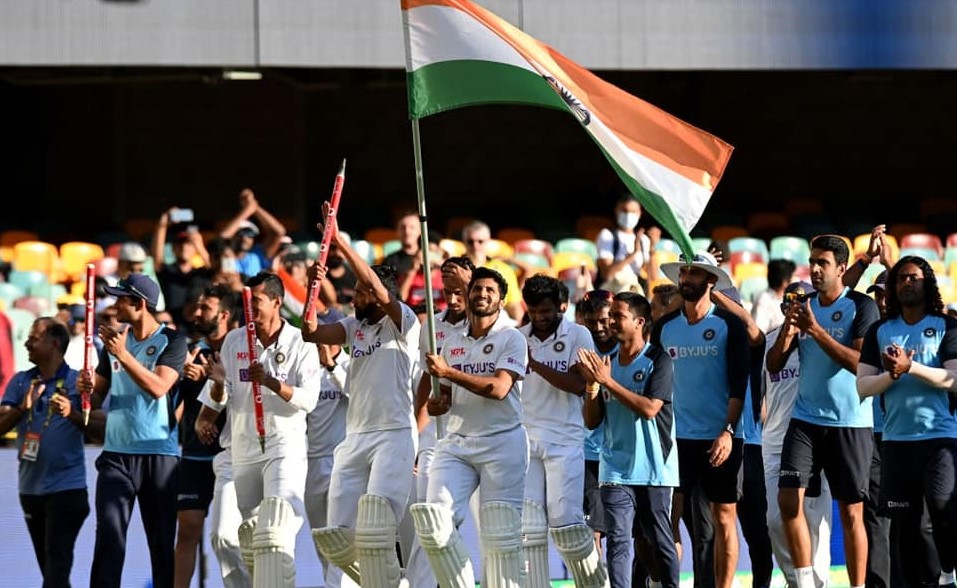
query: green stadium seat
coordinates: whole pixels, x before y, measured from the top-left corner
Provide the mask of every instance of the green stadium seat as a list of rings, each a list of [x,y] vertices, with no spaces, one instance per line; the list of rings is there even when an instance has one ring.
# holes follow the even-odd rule
[[[800,237],[788,236],[780,236],[772,239],[770,243],[769,259],[784,259],[793,261],[799,265],[807,265],[810,252],[809,243],[804,239]]]
[[[661,251],[679,254],[681,253],[680,247],[678,246],[677,242],[671,239],[665,238],[661,238],[657,243],[655,247],[655,251]]]
[[[907,256],[917,256],[929,261],[940,261],[941,259],[937,250],[935,249],[924,247],[902,247],[900,251],[900,258]]]
[[[12,283],[0,283],[0,299],[5,300],[8,308],[12,306],[12,302],[22,296],[27,292],[20,286]]]
[[[393,239],[388,241],[387,241],[382,244],[382,252],[383,256],[387,256],[394,252],[399,251],[402,247],[401,242],[397,240]]]
[[[32,367],[27,351],[24,345],[28,337],[33,323],[37,317],[30,311],[18,308],[9,308],[4,312],[11,322],[12,328],[12,337],[16,371],[22,371]]]
[[[756,295],[764,291],[768,288],[768,283],[766,277],[755,276],[743,279],[739,287],[739,293],[743,302],[749,303],[753,303]]]
[[[46,274],[40,271],[20,271],[14,270],[9,273],[8,282],[17,286],[28,292],[32,285],[48,283],[48,279]]]
[[[584,253],[590,255],[592,259],[597,259],[597,248],[595,242],[580,238],[566,238],[558,241],[555,245],[554,251],[563,253],[574,252]]]

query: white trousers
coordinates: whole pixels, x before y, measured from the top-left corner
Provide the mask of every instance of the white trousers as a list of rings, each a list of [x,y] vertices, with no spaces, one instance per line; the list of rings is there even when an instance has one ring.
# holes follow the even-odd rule
[[[548,526],[552,528],[585,523],[583,507],[584,497],[584,450],[582,445],[574,446],[560,445],[538,441],[529,441],[529,458],[528,473],[525,486],[525,497],[544,506],[547,514]]]
[[[243,519],[238,506],[232,471],[230,450],[221,451],[214,459],[213,466],[215,477],[214,491],[209,513],[211,535],[210,540],[218,561],[225,588],[252,588],[252,580],[243,560],[238,535],[238,529]]]
[[[832,498],[827,481],[822,472],[822,481],[821,496],[813,498],[805,497],[803,507],[810,534],[815,587],[822,588],[827,586],[830,573],[830,541],[832,510]],[[777,498],[781,453],[763,453],[768,508],[767,513],[768,529],[774,555],[779,567],[784,575],[789,587],[793,588],[797,587],[797,582]]]

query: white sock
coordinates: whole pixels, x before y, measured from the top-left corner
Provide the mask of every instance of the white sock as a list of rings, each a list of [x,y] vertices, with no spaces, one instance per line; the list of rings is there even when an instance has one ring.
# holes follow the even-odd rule
[[[939,585],[947,585],[955,583],[955,575],[953,569],[952,571],[946,572],[942,571],[940,577],[939,581]]]
[[[807,567],[795,568],[795,572],[797,584],[797,588],[815,588],[814,575],[813,568],[809,566]]]
[[[662,584],[660,581],[656,581],[652,580],[649,577],[649,588],[662,588]]]
[[[862,586],[853,586],[850,588],[865,588],[864,585],[860,585]]]

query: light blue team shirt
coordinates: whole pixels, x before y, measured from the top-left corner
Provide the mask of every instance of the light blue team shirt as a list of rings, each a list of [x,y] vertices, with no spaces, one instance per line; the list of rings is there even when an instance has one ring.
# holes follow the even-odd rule
[[[880,404],[884,411],[884,422],[883,439],[891,441],[913,441],[938,438],[957,438],[957,424],[948,391],[932,387],[909,374],[904,374],[878,398],[874,405]],[[896,343],[908,352],[915,351],[913,361],[929,367],[942,368],[945,361],[957,359],[957,320],[939,314],[928,314],[915,324],[911,325],[899,318],[881,320],[870,329],[865,337],[860,362],[882,370],[881,354],[887,347]]]
[[[174,412],[175,398],[174,390],[159,399],[154,398],[137,385],[116,358],[104,349],[96,372],[109,381],[109,399],[104,450],[118,453],[133,454],[179,456],[177,423]],[[126,350],[149,371],[154,371],[157,366],[164,365],[182,373],[187,354],[187,342],[185,336],[174,330],[161,325],[153,334],[142,341],[137,341],[131,332],[127,334]]]
[[[845,369],[835,361],[810,337],[802,333],[798,337],[801,377],[799,381],[799,390],[792,417],[804,421],[821,426],[863,428],[873,426],[873,411],[871,398],[860,401],[856,386],[856,374]],[[850,348],[855,340],[864,337],[868,328],[879,319],[878,308],[871,298],[845,287],[840,296],[830,305],[822,306],[816,292],[811,295],[810,304],[816,321],[840,344]]]
[[[599,483],[606,484],[677,487],[679,483],[678,454],[675,445],[675,408],[673,402],[673,365],[670,357],[655,346],[647,343],[640,354],[628,365],[622,366],[617,352],[612,357],[612,378],[628,390],[648,398],[662,400],[664,404],[653,419],[645,419],[624,405],[606,390],[602,390],[604,418],[599,429],[603,431],[603,442],[599,468]]]
[[[599,461],[603,442],[603,427],[600,426],[594,429],[586,430],[584,442],[584,459],[587,461]],[[596,352],[603,357],[608,356],[612,356],[617,353],[619,347],[617,343],[609,352],[603,353],[596,348]]]
[[[749,381],[747,389],[742,412],[741,425],[743,432],[744,443],[750,445],[761,445],[762,439],[762,431],[761,424],[755,418],[752,403],[752,389]]]
[[[690,324],[682,310],[662,317],[652,333],[651,343],[663,349],[670,357],[674,365],[674,411],[676,416],[677,438],[693,440],[714,440],[726,427],[728,401],[732,398],[744,400],[749,380],[750,353],[746,330],[740,319],[712,304],[706,316],[695,324]],[[738,422],[735,427],[735,437],[740,438],[744,435]]]
[[[19,470],[19,493],[25,495],[45,495],[63,491],[87,488],[83,444],[83,432],[74,424],[54,411],[50,414],[52,397],[55,392],[67,396],[70,400],[74,411],[81,411],[80,398],[76,388],[78,372],[72,369],[64,362],[53,378],[44,380],[45,388],[42,394],[34,403],[31,415],[22,415],[16,427],[17,435],[16,444],[18,455],[22,455],[22,446],[27,433],[40,434],[40,442],[36,462],[20,459]],[[38,367],[14,375],[8,384],[2,400],[2,405],[19,406],[29,390],[31,381],[40,376]]]
[[[260,245],[256,244],[241,257],[236,258],[238,272],[245,277],[253,277],[261,271],[270,267],[270,262],[263,249]]]

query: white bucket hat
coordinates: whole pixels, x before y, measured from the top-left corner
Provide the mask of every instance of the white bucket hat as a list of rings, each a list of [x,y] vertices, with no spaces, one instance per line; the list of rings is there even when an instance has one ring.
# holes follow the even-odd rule
[[[689,266],[702,269],[713,275],[717,278],[717,282],[714,287],[717,290],[724,290],[733,287],[733,282],[726,272],[721,268],[712,254],[700,251],[695,253],[694,258],[689,262],[683,254],[679,257],[679,261],[662,264],[660,268],[663,274],[670,280],[676,284],[679,284],[679,276],[680,268]]]

